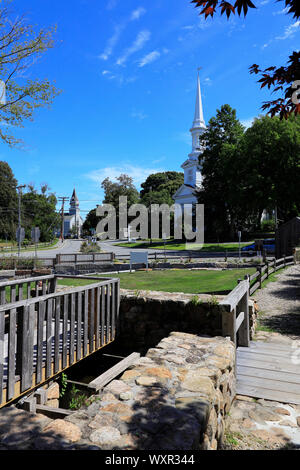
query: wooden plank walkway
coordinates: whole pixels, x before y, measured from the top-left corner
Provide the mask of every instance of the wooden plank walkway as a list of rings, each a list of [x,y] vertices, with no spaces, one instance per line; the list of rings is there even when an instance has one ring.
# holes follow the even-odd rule
[[[260,341],[250,343],[250,347],[237,347],[237,394],[242,395],[276,401],[284,403],[300,404],[300,364],[295,364],[292,359],[295,349],[288,345],[273,343],[269,343]]]

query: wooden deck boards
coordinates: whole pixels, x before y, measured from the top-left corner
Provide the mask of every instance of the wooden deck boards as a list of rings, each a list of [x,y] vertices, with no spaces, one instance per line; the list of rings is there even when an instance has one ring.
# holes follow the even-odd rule
[[[255,342],[251,342],[250,348],[237,348],[237,394],[270,400],[275,400],[284,403],[300,404],[300,364],[293,363],[293,353],[296,351],[292,347],[275,343]]]

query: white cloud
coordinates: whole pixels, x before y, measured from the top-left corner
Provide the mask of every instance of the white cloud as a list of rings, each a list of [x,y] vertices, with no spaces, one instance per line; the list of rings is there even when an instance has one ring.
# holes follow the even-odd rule
[[[104,60],[108,60],[112,53],[115,47],[118,42],[123,31],[125,29],[129,22],[137,20],[144,14],[147,12],[144,8],[140,7],[132,11],[130,17],[115,26],[113,35],[108,39],[107,44],[103,52],[99,57],[100,59]],[[110,0],[107,6],[108,10],[114,8],[116,4],[116,0]]]
[[[117,43],[118,42],[122,32],[124,30],[125,26],[124,24],[120,24],[115,26],[114,34],[108,39],[107,44],[103,52],[99,57],[101,59],[107,61],[111,54],[112,54],[115,47]]]
[[[139,32],[136,38],[136,39],[130,47],[126,49],[122,56],[118,58],[117,62],[115,63],[118,65],[123,65],[128,59],[128,58],[136,52],[143,48],[147,41],[149,41],[151,34],[149,31],[145,30]]]
[[[290,25],[287,27],[286,28],[283,34],[283,35],[275,37],[274,39],[271,39],[262,45],[261,48],[262,50],[266,48],[272,43],[276,40],[284,40],[290,38],[292,38],[296,33],[297,32],[300,25],[300,21],[299,20],[294,23]]]
[[[244,119],[240,121],[243,126],[247,129],[251,127],[253,123],[255,118],[253,117],[245,119]]]
[[[167,170],[160,168],[145,168],[128,164],[124,164],[124,165],[112,167],[108,167],[92,171],[85,175],[89,179],[94,182],[101,186],[101,182],[107,177],[114,181],[119,176],[122,174],[126,174],[132,178],[135,185],[138,186],[145,181],[148,176],[153,173],[162,172]]]
[[[153,51],[142,58],[139,63],[139,67],[144,67],[144,66],[149,64],[153,62],[159,58],[160,56],[160,52],[156,51]]]
[[[176,140],[180,141],[189,146],[191,146],[192,142],[191,134],[188,132],[179,132],[175,138],[176,138]]]
[[[277,15],[286,14],[288,11],[288,7],[285,7],[284,9],[277,11],[273,12],[272,14],[273,16]]]
[[[147,118],[148,116],[144,113],[140,111],[134,111],[136,110],[132,111],[131,115],[129,115],[133,118],[136,118],[140,120],[143,120]]]
[[[278,40],[282,40],[286,39],[290,37],[293,37],[300,25],[300,20],[299,20],[294,23],[288,26],[285,30],[282,36],[277,36],[276,39]]]
[[[117,3],[117,0],[108,0],[107,7],[106,5],[107,10],[110,10],[116,7]]]
[[[147,12],[146,11],[143,7],[139,7],[141,8],[138,8],[132,12],[130,19],[133,21],[138,19]]]
[[[213,84],[212,83],[212,79],[211,81],[210,77],[206,77],[204,80],[204,84],[209,85]]]

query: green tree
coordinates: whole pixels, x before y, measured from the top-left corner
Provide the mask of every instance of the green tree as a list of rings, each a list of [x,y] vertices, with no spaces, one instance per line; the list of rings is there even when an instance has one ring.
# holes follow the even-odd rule
[[[116,178],[116,182],[112,182],[108,177],[101,183],[101,186],[104,190],[105,196],[103,202],[105,204],[111,204],[114,208],[116,212],[116,234],[122,236],[119,232],[119,216],[120,210],[126,211],[132,205],[140,202],[139,193],[135,187],[133,183],[133,179],[126,174],[122,174]],[[119,197],[127,197],[127,206],[120,207]],[[134,218],[128,217],[128,224]]]
[[[0,161],[0,238],[6,239],[15,239],[15,234],[17,226],[18,218],[18,204],[16,186],[17,188],[17,182],[10,167],[7,162]]]
[[[277,207],[278,218],[283,222],[300,214],[300,194],[299,190],[300,172],[300,117],[291,115],[288,120],[281,120],[277,117],[263,116],[255,120],[253,124],[245,133],[242,140],[237,165],[243,168],[243,172],[240,176],[246,197],[243,202],[248,212],[256,213],[256,225],[259,226],[262,209],[272,211]]]
[[[15,15],[8,9],[8,1],[1,2],[0,11],[0,76],[2,80],[0,90],[0,121],[4,125],[0,129],[0,139],[11,146],[21,144],[22,140],[16,137],[13,130],[17,127],[24,127],[24,121],[33,120],[34,112],[37,108],[49,106],[59,92],[49,80],[34,77],[31,70],[30,78],[26,78],[25,74],[33,63],[40,59],[48,50],[54,47],[54,39],[55,27],[47,29],[43,28],[38,30],[21,15]]]
[[[184,176],[182,172],[169,171],[165,172],[161,172],[149,175],[144,183],[140,184],[142,189],[140,193],[142,202],[148,207],[151,203],[158,204],[165,204],[172,205],[174,201],[172,197],[180,186],[184,183]]]
[[[107,177],[101,184],[101,186],[104,190],[105,195],[103,203],[112,204],[115,208],[119,208],[119,196],[126,196],[128,201],[128,206],[139,202],[139,194],[133,183],[133,179],[126,174],[122,174],[116,178],[117,182],[113,182]]]
[[[60,227],[60,217],[56,210],[57,199],[53,193],[43,192],[39,193],[31,185],[28,192],[23,195],[22,200],[22,209],[23,213],[26,238],[31,239],[31,229],[38,226],[40,230],[40,241],[45,242],[51,241],[53,238],[53,232]]]
[[[82,228],[84,232],[84,234],[91,236],[91,229],[96,229],[97,225],[101,218],[96,215],[96,208],[89,211],[89,213],[87,215]]]
[[[160,172],[152,174],[147,177],[146,181],[141,184],[141,203],[148,207],[152,204],[157,204],[159,205],[166,204],[170,206],[174,204],[174,201],[172,197],[179,188],[184,182],[184,175],[182,172],[169,171],[165,172]],[[172,235],[174,228],[174,215],[171,211],[170,218],[170,232]],[[159,223],[160,228],[159,230],[161,238],[162,236],[162,215],[161,213]],[[151,234],[151,218],[149,215],[148,220],[148,233]]]
[[[236,171],[237,152],[239,148],[239,144],[244,132],[244,128],[236,117],[236,111],[226,104],[216,111],[216,116],[211,118],[208,124],[207,131],[201,136],[202,144],[206,146],[204,152],[200,155],[199,160],[203,167],[202,171],[203,177],[203,188],[198,195],[199,202],[205,204],[205,224],[207,229],[205,234],[216,241],[227,238],[232,239],[237,231],[243,223],[245,218],[242,207],[239,203],[239,192],[238,188],[240,184]]]

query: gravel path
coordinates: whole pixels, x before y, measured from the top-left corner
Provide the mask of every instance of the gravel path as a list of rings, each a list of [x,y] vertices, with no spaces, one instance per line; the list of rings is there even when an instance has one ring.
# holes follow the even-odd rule
[[[258,304],[260,313],[259,318],[259,322],[261,326],[274,332],[268,335],[267,332],[259,331],[256,339],[263,339],[269,341],[277,341],[286,343],[295,340],[300,340],[300,265],[293,265],[284,270],[282,273],[278,274],[276,281],[268,283],[265,288],[256,291],[254,297]]]

